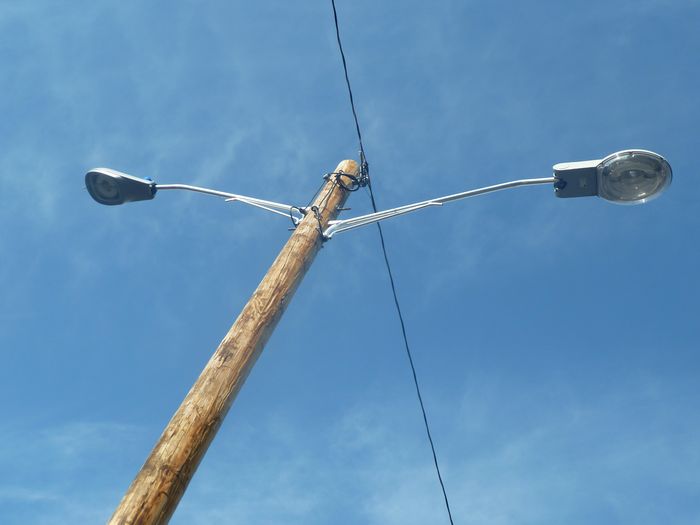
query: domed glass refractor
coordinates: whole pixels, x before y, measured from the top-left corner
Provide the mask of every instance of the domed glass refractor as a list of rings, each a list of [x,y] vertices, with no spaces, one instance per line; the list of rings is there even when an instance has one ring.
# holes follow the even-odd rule
[[[644,203],[658,196],[664,189],[670,185],[672,178],[672,171],[668,162],[658,154],[643,150],[629,150],[612,154],[604,159],[597,168],[598,186],[598,195],[602,198],[618,204],[637,204]]]

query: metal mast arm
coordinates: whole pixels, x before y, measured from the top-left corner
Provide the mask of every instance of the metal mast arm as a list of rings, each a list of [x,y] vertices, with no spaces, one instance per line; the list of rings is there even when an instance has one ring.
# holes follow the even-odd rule
[[[238,201],[256,207],[281,215],[292,218],[295,224],[303,218],[304,210],[300,208],[286,204],[279,203],[231,193],[196,186],[181,184],[156,184],[156,190],[184,190],[207,194],[225,198],[227,202],[231,202]]]
[[[332,238],[335,234],[353,229],[393,217],[409,213],[432,206],[441,206],[445,203],[479,195],[517,187],[529,185],[552,184],[556,181],[556,177],[545,177],[547,178],[526,179],[508,182],[476,189],[423,201],[357,217],[343,220],[334,220],[329,222],[330,226],[324,231],[324,236],[328,239]]]

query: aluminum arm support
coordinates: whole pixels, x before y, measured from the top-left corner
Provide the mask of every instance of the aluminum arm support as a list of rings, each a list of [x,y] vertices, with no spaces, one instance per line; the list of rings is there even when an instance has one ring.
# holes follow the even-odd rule
[[[181,184],[167,184],[163,185],[159,184],[155,186],[157,190],[184,190],[207,194],[225,198],[227,202],[231,202],[238,201],[256,207],[287,217],[291,217],[295,224],[303,218],[303,210],[294,206],[245,196],[196,186]]]
[[[556,177],[545,177],[547,178],[526,179],[503,183],[436,198],[383,211],[343,220],[335,220],[329,222],[330,226],[324,231],[324,236],[328,239],[332,238],[335,234],[387,219],[393,217],[409,213],[433,206],[441,206],[445,203],[479,195],[517,187],[529,185],[552,184],[556,181]]]

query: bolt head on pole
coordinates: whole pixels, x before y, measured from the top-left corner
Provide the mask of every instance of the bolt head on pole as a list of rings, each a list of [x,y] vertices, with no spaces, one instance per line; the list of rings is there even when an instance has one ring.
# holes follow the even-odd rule
[[[129,202],[154,199],[156,191],[156,184],[152,181],[136,177],[108,168],[96,168],[89,171],[85,176],[86,188],[93,199],[99,203],[106,205],[117,205]]]
[[[555,187],[556,196],[564,198],[596,195],[615,204],[642,204],[657,197],[671,184],[672,172],[670,165],[662,156],[648,150],[625,150],[608,155],[605,159],[555,164],[553,170],[556,178]]]

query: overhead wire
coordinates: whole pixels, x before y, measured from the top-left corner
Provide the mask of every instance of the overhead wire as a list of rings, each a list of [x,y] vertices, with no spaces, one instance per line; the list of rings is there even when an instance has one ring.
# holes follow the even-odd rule
[[[392,270],[390,264],[382,228],[378,221],[377,225],[382,252],[390,283],[394,302],[399,320],[406,353],[408,358],[428,440],[430,445],[435,468],[443,496],[450,524],[454,524],[445,485],[441,473],[426,411],[421,392],[413,359],[408,340],[405,321],[402,314]],[[337,41],[342,61],[345,78],[360,149],[361,176],[358,182],[360,186],[366,186],[374,213],[378,211],[369,173],[369,165],[365,154],[359,122],[355,106],[354,98],[349,78],[346,59],[341,40],[335,0],[331,0],[333,11]]]

